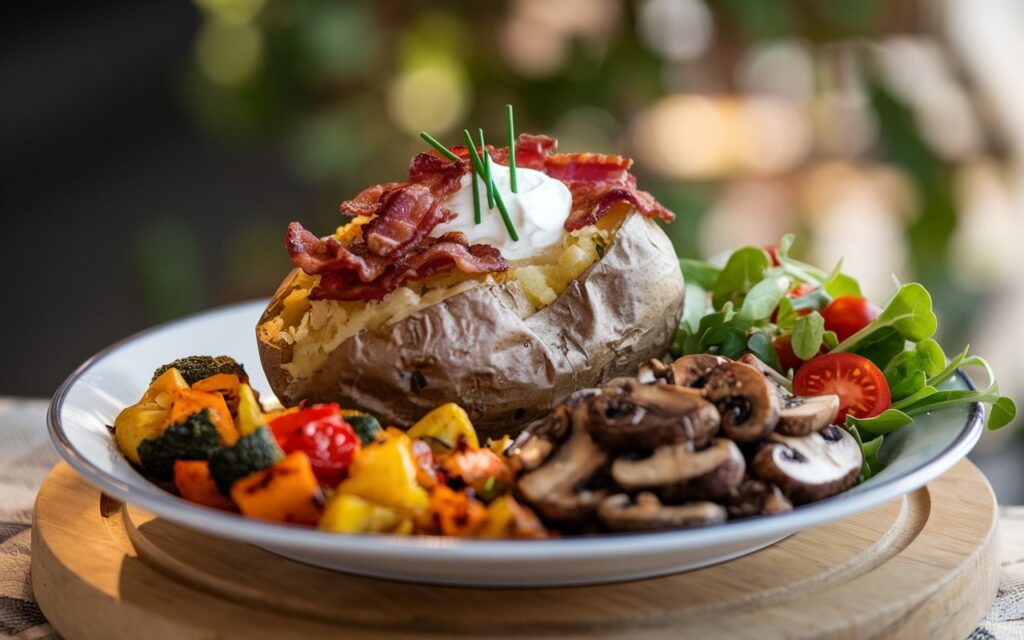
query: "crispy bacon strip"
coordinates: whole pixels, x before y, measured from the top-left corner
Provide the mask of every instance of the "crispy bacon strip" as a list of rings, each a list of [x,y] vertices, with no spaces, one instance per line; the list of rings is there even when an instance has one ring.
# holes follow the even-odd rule
[[[412,183],[384,194],[378,214],[362,228],[363,239],[370,252],[380,257],[401,256],[406,249],[416,247],[439,223],[449,220],[453,214],[441,206],[429,187],[422,184]]]
[[[349,271],[333,271],[323,275],[318,286],[311,291],[309,299],[368,300],[380,299],[392,291],[408,283],[423,280],[437,274],[456,268],[465,273],[492,273],[506,271],[509,265],[494,247],[480,244],[469,246],[465,235],[459,232],[452,232],[435,239],[430,239],[430,243],[393,265],[380,277],[369,283],[359,282]]]
[[[617,155],[609,155],[593,153],[567,153],[548,156],[545,160],[544,169],[547,175],[565,182],[583,181],[629,187],[635,187],[635,181],[628,171],[634,162],[630,159]]]
[[[629,203],[647,217],[659,217],[668,222],[672,222],[676,215],[662,206],[649,193],[632,188],[606,185],[587,182],[575,182],[568,185],[572,196],[572,208],[564,226],[567,231],[574,231],[596,223],[618,203]]]
[[[457,191],[461,185],[461,179],[469,170],[469,161],[456,162],[432,153],[423,152],[414,157],[409,170],[409,182],[426,186],[438,201],[443,200]]]
[[[333,237],[321,239],[303,228],[299,222],[291,222],[288,226],[285,238],[286,249],[293,264],[310,275],[324,274],[341,270],[351,273],[362,282],[370,282],[381,276],[389,265],[389,261],[367,253],[366,245],[360,243],[344,246]]]
[[[340,206],[341,212],[353,216],[375,216],[381,205],[380,201],[385,194],[401,186],[401,183],[385,183],[366,188],[353,199],[342,202]]]

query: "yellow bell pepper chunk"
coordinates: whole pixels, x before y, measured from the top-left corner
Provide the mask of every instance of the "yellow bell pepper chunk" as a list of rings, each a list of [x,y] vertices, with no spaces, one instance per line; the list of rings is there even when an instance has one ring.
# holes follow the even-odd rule
[[[170,408],[173,401],[175,391],[189,388],[189,386],[179,371],[175,368],[170,368],[155,380],[151,384],[144,394],[139,404],[151,401],[164,408]]]
[[[319,524],[322,530],[340,533],[389,533],[399,535],[410,535],[413,530],[413,522],[409,517],[394,509],[373,504],[355,495],[335,494],[328,502]]]
[[[412,440],[404,433],[390,434],[383,440],[364,447],[357,453],[349,467],[349,477],[337,487],[337,494],[354,495],[375,504],[402,510],[416,511],[426,509],[429,504],[429,495],[416,481],[417,469],[412,450]]]
[[[133,463],[141,465],[137,450],[138,445],[144,440],[158,437],[164,430],[176,392],[189,389],[188,384],[177,369],[171,368],[154,380],[144,393],[139,402],[122,410],[114,421],[115,441],[120,451]]]
[[[409,436],[413,438],[432,438],[441,442],[450,448],[455,448],[458,443],[460,437],[464,438],[466,445],[474,449],[479,447],[478,437],[466,411],[455,403],[447,403],[433,410],[416,423],[408,432]]]
[[[115,441],[120,451],[133,463],[141,466],[141,461],[138,454],[138,446],[142,441],[158,437],[166,427],[166,420],[170,413],[169,409],[162,407],[154,401],[148,401],[131,406],[121,411],[114,422],[114,433]]]
[[[239,402],[237,414],[237,426],[238,430],[242,436],[247,436],[255,432],[258,428],[267,424],[264,419],[261,407],[251,387],[247,384],[242,383],[239,388]]]

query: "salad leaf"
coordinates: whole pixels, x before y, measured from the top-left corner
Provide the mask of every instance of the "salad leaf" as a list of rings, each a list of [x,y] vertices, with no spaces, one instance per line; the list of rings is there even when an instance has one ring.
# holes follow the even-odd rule
[[[866,337],[850,351],[870,360],[883,371],[896,356],[903,352],[906,347],[906,339],[892,326],[882,328]],[[841,351],[842,343],[832,348],[830,352]]]
[[[745,296],[739,311],[739,316],[746,320],[755,321],[769,318],[790,287],[790,278],[778,276],[780,277],[768,277],[756,283]]]
[[[794,325],[792,337],[792,346],[794,354],[803,361],[809,360],[818,354],[824,339],[824,318],[816,310],[808,314],[797,318]]]
[[[891,408],[876,417],[863,419],[851,416],[847,416],[846,422],[847,426],[855,426],[860,430],[873,435],[883,435],[896,430],[912,422],[912,417],[906,413],[897,409]]]
[[[884,439],[881,435],[865,442],[857,427],[849,425],[848,430],[857,442],[861,449],[863,456],[863,464],[857,482],[862,482],[872,476],[879,470],[881,466],[877,458],[878,452]]]
[[[861,290],[858,282],[850,276],[836,272],[826,281],[822,287],[827,294],[833,298],[841,296],[862,296]]]
[[[992,405],[988,422],[988,430],[996,430],[1010,424],[1015,418],[1017,409],[1015,403],[1011,398],[1003,396],[998,398]]]
[[[682,258],[679,262],[686,284],[692,283],[698,285],[705,290],[710,290],[718,279],[722,269],[708,262],[696,259]]]
[[[937,374],[945,368],[946,356],[937,342],[930,337],[918,343],[912,348],[896,355],[885,368],[883,372],[889,385],[893,400],[900,400],[912,395],[927,385],[929,377]]]
[[[685,285],[684,301],[681,319],[681,326],[685,327],[689,332],[694,333],[697,331],[701,318],[707,313],[707,297],[706,290],[697,284],[692,284],[688,281]]]
[[[780,265],[785,273],[801,281],[812,283],[821,284],[827,280],[828,274],[814,266],[795,260],[789,256],[789,252],[795,242],[795,238],[794,234],[786,234],[781,239],[776,252]]]
[[[716,309],[728,301],[738,305],[754,285],[762,280],[770,265],[768,254],[762,249],[758,247],[745,247],[734,252],[729,258],[725,266],[720,273],[711,290],[713,295],[713,304]]]
[[[893,328],[906,340],[917,342],[930,337],[936,332],[937,320],[932,308],[931,296],[923,286],[918,283],[910,283],[901,286],[882,312],[866,326],[839,344],[833,352],[856,351],[859,344],[882,329]]]
[[[774,347],[771,340],[765,333],[759,331],[752,334],[747,342],[747,349],[765,363],[777,371],[781,371],[781,365]]]

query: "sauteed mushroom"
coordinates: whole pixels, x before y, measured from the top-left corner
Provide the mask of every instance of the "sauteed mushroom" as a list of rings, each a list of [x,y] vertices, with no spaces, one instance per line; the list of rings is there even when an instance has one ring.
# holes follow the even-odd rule
[[[775,431],[781,434],[791,436],[803,436],[822,429],[831,424],[836,417],[840,406],[840,398],[836,395],[830,394],[819,396],[791,396],[783,400],[779,415],[779,419]]]
[[[700,445],[708,441],[719,427],[720,417],[716,407],[702,398],[700,392],[662,383],[643,385],[632,379],[617,379],[606,385],[602,393],[587,400],[586,427],[591,436],[598,444],[613,451],[642,450],[680,442],[693,442]]]
[[[658,488],[663,498],[674,500],[705,499],[717,499],[725,496],[742,481],[745,469],[745,461],[738,447],[731,440],[717,438],[708,448],[696,452],[688,442],[656,448],[652,456],[639,460],[621,457],[612,462],[611,477],[625,490]]]
[[[727,502],[727,509],[730,517],[737,518],[780,513],[792,510],[793,506],[778,487],[752,478],[746,478],[738,486],[731,490]]]
[[[777,392],[763,374],[751,365],[736,362],[729,362],[713,368],[708,375],[704,389],[705,397],[717,406],[721,415],[722,428],[728,437],[741,444],[754,442],[772,432],[776,425],[779,415],[779,400]]]
[[[787,436],[775,433],[770,436],[768,444],[754,456],[751,466],[753,474],[759,479],[778,485],[786,496],[796,505],[819,500],[844,491],[854,483],[863,463],[861,448],[851,434],[841,427],[830,426],[818,432],[800,437]]]
[[[713,502],[701,501],[675,506],[665,506],[653,493],[645,492],[638,495],[633,503],[627,494],[612,495],[601,502],[597,512],[601,521],[611,531],[645,531],[671,528],[704,526],[724,522],[727,517],[726,508]]]
[[[673,377],[672,383],[682,387],[703,388],[711,371],[721,365],[731,362],[730,360],[721,356],[706,354],[695,354],[681,357],[673,362],[671,366]]]
[[[601,489],[591,489],[586,486],[587,482],[600,471],[607,461],[608,455],[594,443],[581,423],[573,418],[569,428],[569,435],[541,465],[520,478],[518,484],[519,491],[525,500],[547,519],[562,522],[580,522],[588,517],[608,491]]]
[[[651,359],[639,368],[637,373],[636,380],[642,384],[650,384],[658,382],[669,384],[674,384],[674,375],[672,366],[657,359]]]

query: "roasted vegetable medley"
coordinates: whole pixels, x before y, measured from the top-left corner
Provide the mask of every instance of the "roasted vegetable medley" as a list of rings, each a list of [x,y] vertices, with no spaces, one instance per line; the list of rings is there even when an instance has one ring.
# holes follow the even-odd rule
[[[541,538],[549,534],[537,516],[511,494],[515,473],[506,452],[511,439],[481,444],[467,415],[457,404],[444,404],[428,414],[407,431],[382,427],[374,417],[329,403],[265,411],[242,366],[228,357],[193,356],[160,367],[140,401],[122,411],[114,423],[115,441],[125,457],[152,479],[194,503],[270,521],[312,526],[340,533],[422,534],[490,538]]]

